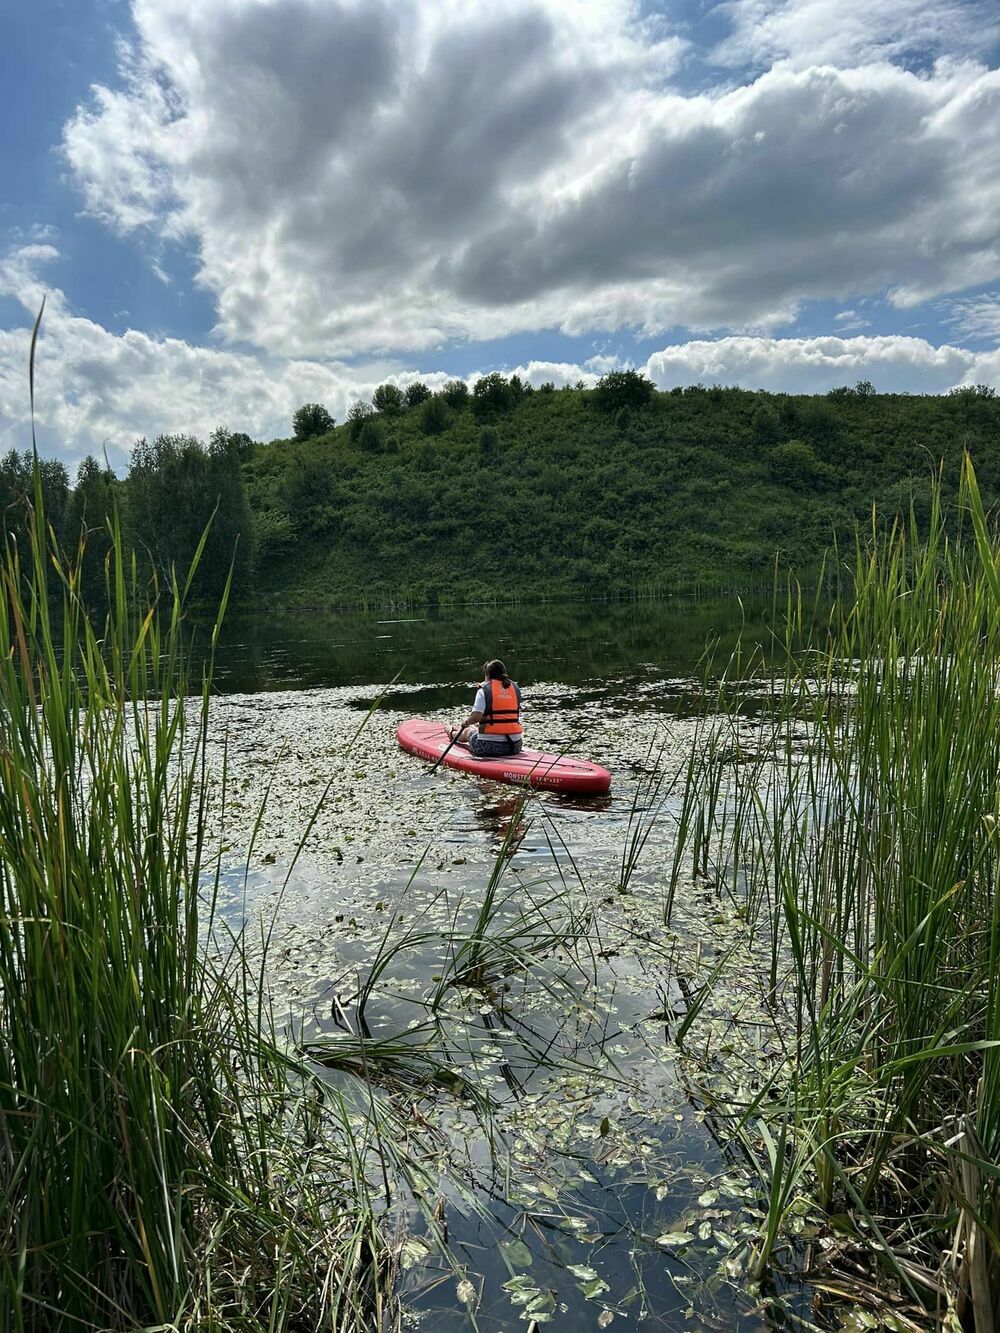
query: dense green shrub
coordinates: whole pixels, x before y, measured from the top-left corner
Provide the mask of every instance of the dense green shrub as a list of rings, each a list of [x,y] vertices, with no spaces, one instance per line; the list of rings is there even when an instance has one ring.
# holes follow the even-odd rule
[[[388,420],[368,403],[355,403],[345,424],[319,439],[247,445],[246,436],[219,430],[207,449],[184,436],[139,445],[131,475],[122,483],[90,460],[72,492],[61,464],[42,464],[46,503],[59,539],[72,551],[82,530],[90,530],[84,581],[99,589],[103,580],[100,531],[113,494],[118,496],[141,561],[182,559],[221,499],[204,571],[224,577],[238,536],[241,589],[284,601],[357,600],[407,595],[476,596],[478,587],[460,573],[482,564],[486,531],[508,551],[512,576],[521,595],[580,593],[579,570],[603,561],[614,591],[753,583],[765,576],[775,556],[805,571],[834,535],[846,539],[874,501],[896,514],[915,496],[918,521],[926,514],[926,478],[942,464],[945,487],[957,487],[963,446],[972,455],[987,500],[1000,496],[1000,400],[973,387],[951,396],[882,395],[850,390],[839,396],[796,396],[700,386],[650,395],[644,407],[619,406],[613,414],[591,410],[597,390],[526,393],[500,374],[481,379],[474,394],[451,388]],[[10,455],[0,462],[0,493],[7,527],[21,542],[24,488],[31,457]]]
[[[820,465],[814,449],[805,441],[796,439],[777,445],[770,453],[769,464],[772,475],[778,481],[798,489],[808,488],[817,476]]]
[[[391,416],[400,414],[407,406],[406,395],[397,385],[389,383],[382,383],[374,391],[372,397],[372,405],[376,412],[384,416]]]
[[[476,413],[481,417],[488,416],[494,413],[506,411],[514,405],[516,395],[508,379],[496,372],[480,377],[473,389],[473,400]]]
[[[290,515],[286,512],[265,509],[252,514],[252,526],[258,562],[266,562],[287,552],[296,542],[296,533]]]
[[[293,419],[293,432],[296,439],[303,440],[326,434],[334,428],[335,420],[323,405],[315,403],[308,403],[299,408],[295,413]]]
[[[423,403],[420,413],[420,422],[421,428],[426,434],[437,435],[446,429],[449,419],[449,413],[443,398],[434,394]]]
[[[348,427],[351,440],[357,440],[364,426],[370,421],[374,414],[374,409],[371,403],[366,400],[358,400],[352,404],[348,412]]]
[[[356,440],[358,448],[364,452],[369,453],[381,452],[382,446],[382,435],[376,420],[369,418],[361,424]]]
[[[601,410],[608,412],[616,412],[623,407],[636,409],[644,407],[650,401],[655,390],[654,383],[639,372],[632,369],[609,372],[600,378],[593,392],[593,404]]]
[[[771,407],[765,404],[757,408],[752,415],[751,424],[754,439],[759,443],[765,445],[770,445],[779,441],[781,432],[780,422],[776,413]]]

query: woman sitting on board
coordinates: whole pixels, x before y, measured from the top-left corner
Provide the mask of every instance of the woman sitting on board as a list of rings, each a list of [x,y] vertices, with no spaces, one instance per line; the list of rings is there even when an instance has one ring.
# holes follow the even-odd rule
[[[479,758],[502,757],[521,752],[524,732],[520,722],[521,689],[509,676],[505,666],[500,660],[491,660],[484,665],[485,679],[477,692],[472,710],[460,728],[448,728],[449,737],[461,744],[467,744],[471,754]]]

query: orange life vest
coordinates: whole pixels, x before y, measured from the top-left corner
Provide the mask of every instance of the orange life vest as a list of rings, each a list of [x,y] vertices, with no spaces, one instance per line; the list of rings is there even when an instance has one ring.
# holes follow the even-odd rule
[[[482,735],[519,736],[523,733],[519,717],[520,709],[520,689],[514,681],[506,688],[500,680],[492,679],[484,682],[483,689],[487,706],[477,730]]]

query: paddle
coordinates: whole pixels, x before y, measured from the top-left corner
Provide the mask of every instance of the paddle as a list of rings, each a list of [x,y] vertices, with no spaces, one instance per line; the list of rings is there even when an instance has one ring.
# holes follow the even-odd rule
[[[457,743],[458,739],[462,732],[463,728],[459,728],[455,736],[439,757],[430,770],[432,775],[443,761],[452,748]]]

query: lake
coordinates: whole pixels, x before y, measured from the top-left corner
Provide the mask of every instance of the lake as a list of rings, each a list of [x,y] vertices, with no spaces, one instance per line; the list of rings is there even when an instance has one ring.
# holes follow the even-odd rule
[[[742,629],[748,642],[769,642],[769,608],[730,600],[465,608],[453,614],[323,614],[230,620],[218,653],[211,745],[217,775],[225,748],[230,780],[222,833],[227,860],[221,912],[230,925],[263,917],[275,927],[265,975],[276,1008],[307,1045],[330,1056],[329,1077],[363,1108],[362,1085],[338,1053],[363,1018],[374,1042],[410,1042],[423,1060],[410,1088],[388,1060],[374,1077],[400,1112],[435,1146],[434,1187],[399,1189],[391,1221],[402,1245],[404,1291],[418,1328],[497,1330],[552,1327],[754,1330],[783,1326],[780,1310],[806,1312],[810,1293],[778,1286],[765,1313],[746,1280],[747,1237],[757,1225],[759,1199],[713,1117],[712,1102],[676,1046],[677,1027],[739,922],[739,910],[707,883],[685,876],[668,930],[662,924],[679,808],[670,781],[689,753],[704,706],[700,679],[707,644],[724,660]],[[398,751],[394,727],[411,714],[464,717],[485,658],[501,655],[525,690],[527,744],[574,750],[607,765],[614,775],[610,797],[590,802],[517,790],[428,765]],[[722,1050],[755,1001],[723,991],[708,1007]],[[488,947],[475,944],[476,978],[459,967],[456,940],[474,941],[484,903],[489,903]],[[487,1099],[495,1152],[467,1093]],[[366,979],[389,958],[368,995]],[[448,1230],[442,1247],[434,1219]]]
[[[367,615],[328,612],[260,617],[231,615],[224,624],[218,657],[217,686],[224,692],[251,692],[349,685],[386,685],[396,677],[402,684],[441,688],[440,703],[464,705],[447,687],[480,680],[483,661],[500,656],[525,688],[541,680],[574,685],[653,673],[690,679],[699,675],[699,664],[709,643],[716,643],[719,656],[733,646],[742,628],[747,639],[766,644],[770,637],[770,602],[724,599],[581,603],[461,608],[450,611],[388,611]]]

